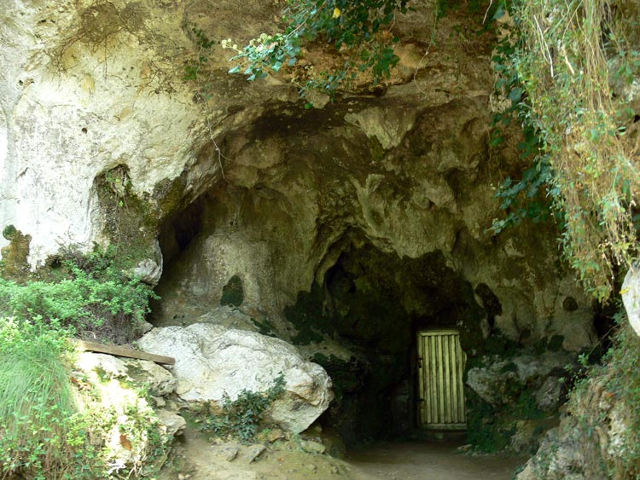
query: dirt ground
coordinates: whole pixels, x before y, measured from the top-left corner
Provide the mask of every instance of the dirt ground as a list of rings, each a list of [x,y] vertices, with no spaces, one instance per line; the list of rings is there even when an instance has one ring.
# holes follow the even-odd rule
[[[249,445],[215,442],[196,430],[189,428],[177,448],[173,459],[156,480],[383,480],[512,480],[515,469],[526,459],[503,456],[471,456],[458,453],[456,444],[415,442],[384,444],[350,453],[343,461],[324,454],[313,453],[305,449],[305,443],[299,439],[274,443],[265,448],[261,444]]]
[[[350,454],[347,459],[348,463],[353,467],[354,478],[358,480],[509,480],[513,478],[515,469],[524,463],[527,459],[514,457],[493,455],[473,456],[457,453],[457,444],[423,443],[402,443],[400,444],[387,444]]]

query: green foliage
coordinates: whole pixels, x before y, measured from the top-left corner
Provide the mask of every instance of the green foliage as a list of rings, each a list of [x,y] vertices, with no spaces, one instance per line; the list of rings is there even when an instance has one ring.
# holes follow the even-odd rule
[[[38,480],[73,479],[92,479],[101,477],[95,449],[90,443],[81,418],[76,412],[66,362],[69,346],[67,339],[69,331],[52,322],[45,324],[39,316],[31,320],[20,320],[0,317],[0,431],[0,477],[18,474]]]
[[[0,398],[0,478],[22,475],[26,478],[43,479],[84,479],[107,478],[103,469],[104,452],[88,440],[89,433],[104,430],[115,420],[106,412],[92,412],[78,413],[71,392],[69,365],[70,344],[67,339],[76,333],[92,332],[117,340],[127,339],[137,322],[141,322],[148,308],[148,302],[154,295],[150,287],[124,274],[122,268],[127,264],[114,248],[85,254],[70,249],[51,260],[49,266],[21,281],[0,278]],[[152,424],[148,418],[136,424],[138,430],[146,430]]]
[[[490,146],[494,148],[498,147],[504,142],[505,128],[515,122],[522,126],[522,140],[518,145],[520,157],[531,165],[523,171],[521,178],[515,180],[509,176],[499,186],[495,196],[500,202],[500,208],[506,212],[506,218],[495,219],[489,230],[496,235],[508,228],[514,227],[524,220],[529,219],[536,223],[548,220],[552,217],[552,198],[559,193],[552,185],[554,173],[549,162],[549,157],[544,151],[540,132],[531,121],[531,111],[523,84],[514,60],[523,41],[515,32],[508,32],[497,42],[492,59],[494,72],[498,75],[495,85],[497,94],[509,101],[507,105],[501,112],[494,114]],[[496,18],[503,15],[508,8],[507,1],[496,2]],[[559,212],[554,212],[557,218]]]
[[[238,48],[230,40],[223,42],[223,46],[234,49],[238,54],[231,59],[237,63],[229,72],[245,74],[249,81],[265,77],[268,72],[279,72],[284,66],[293,67],[301,56],[303,45],[318,41],[328,44],[338,52],[346,52],[343,64],[333,71],[322,72],[308,80],[302,87],[303,91],[310,88],[321,88],[331,93],[337,88],[354,80],[360,74],[369,73],[376,82],[390,75],[390,71],[400,59],[394,54],[392,46],[398,40],[387,31],[398,13],[406,13],[408,0],[290,0],[283,16],[286,26],[284,32],[271,35],[263,34],[242,48]]]
[[[505,218],[494,220],[489,230],[494,234],[498,234],[508,228],[516,226],[525,219],[529,219],[536,223],[548,220],[551,216],[551,206],[546,196],[547,188],[552,179],[552,171],[545,157],[538,157],[532,166],[526,169],[519,180],[515,181],[511,177],[507,177],[499,187],[495,195],[500,201],[500,206],[507,214]]]
[[[251,392],[243,389],[236,399],[232,401],[226,396],[220,412],[207,418],[202,428],[203,430],[212,432],[219,436],[225,437],[230,436],[235,437],[244,442],[249,442],[254,439],[264,418],[264,414],[270,407],[285,391],[285,379],[281,373],[275,380],[273,386],[263,393]]]
[[[505,450],[508,446],[509,442],[515,431],[510,425],[505,427],[497,420],[498,414],[491,405],[485,402],[472,391],[468,389],[465,393],[468,408],[467,415],[467,441],[472,445],[475,450],[485,453],[493,453]]]
[[[510,397],[504,406],[494,407],[483,400],[468,388],[466,392],[468,409],[467,414],[467,440],[476,452],[491,453],[509,450],[512,446],[512,440],[518,429],[518,424],[528,421],[532,421],[538,425],[532,445],[536,445],[537,441],[544,431],[550,427],[549,415],[538,408],[534,395],[526,386],[514,381],[505,393]]]
[[[637,233],[633,217],[640,181],[633,160],[638,154],[638,146],[627,134],[634,116],[621,92],[637,78],[640,68],[640,54],[627,39],[626,33],[633,30],[622,13],[610,0],[597,0],[590,2],[555,0],[518,0],[510,6],[515,25],[495,58],[496,68],[502,75],[497,84],[510,98],[525,129],[534,133],[539,151],[537,165],[548,164],[549,169],[540,185],[545,184],[561,221],[564,253],[586,287],[600,300],[608,298],[612,290],[617,265],[628,266],[637,253],[635,245]]]
[[[149,300],[156,297],[151,287],[123,273],[115,249],[106,249],[86,254],[70,251],[63,253],[61,258],[57,260],[58,268],[40,275],[44,279],[36,279],[24,283],[0,278],[0,316],[13,317],[22,320],[39,318],[48,323],[58,323],[76,328],[80,332],[91,330],[101,330],[108,335],[120,335],[125,331],[131,332],[143,321],[148,309]]]
[[[3,229],[2,234],[2,236],[7,240],[11,241],[14,236],[16,235],[17,231],[17,229],[12,225],[8,225]]]
[[[197,52],[196,57],[185,62],[184,80],[190,81],[194,81],[198,80],[209,61],[208,56],[209,52],[216,42],[210,40],[202,30],[192,25],[190,32],[194,38],[194,42],[197,48]]]

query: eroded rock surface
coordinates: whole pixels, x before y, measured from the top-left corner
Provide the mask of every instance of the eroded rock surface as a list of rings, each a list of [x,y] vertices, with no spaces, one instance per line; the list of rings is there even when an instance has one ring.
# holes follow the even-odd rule
[[[594,341],[590,302],[557,259],[554,228],[526,225],[495,238],[486,230],[501,213],[493,196],[495,186],[507,176],[518,172],[517,134],[498,149],[488,146],[492,86],[490,34],[476,36],[467,18],[454,12],[439,21],[437,32],[430,32],[433,5],[426,1],[395,22],[400,64],[382,90],[363,84],[334,103],[314,102],[318,108],[307,110],[285,74],[252,84],[227,74],[229,53],[218,42],[231,36],[238,44],[272,28],[281,3],[228,0],[217,3],[215,16],[202,2],[102,1],[7,0],[0,15],[0,71],[0,226],[13,225],[29,239],[28,260],[35,267],[65,244],[91,248],[94,241],[124,243],[138,261],[136,273],[159,288],[165,300],[156,313],[161,323],[176,318],[197,318],[219,304],[225,287],[234,276],[244,284],[243,305],[276,317],[315,281],[322,282],[324,274],[352,244],[366,239],[382,252],[415,258],[441,251],[450,266],[475,287],[484,284],[501,303],[495,326],[512,338],[563,336],[565,349],[576,351]],[[184,68],[200,55],[192,27],[197,26],[214,42],[203,82],[185,82]],[[307,63],[320,62],[318,52],[309,52]],[[568,297],[576,304],[570,311],[563,308]],[[419,42],[436,34],[436,45]]]
[[[209,15],[205,6],[192,2],[43,0],[29,2],[6,0],[0,13],[1,72],[0,93],[0,225],[12,224],[32,236],[30,263],[40,264],[61,245],[89,246],[93,240],[104,240],[106,232],[118,218],[108,218],[100,208],[95,179],[119,165],[127,175],[106,175],[116,195],[123,195],[125,186],[152,206],[163,200],[162,189],[184,173],[193,198],[201,192],[202,180],[220,177],[220,163],[200,152],[216,138],[222,123],[243,123],[260,113],[259,89],[249,89],[241,79],[236,82],[223,76],[214,88],[215,108],[204,110],[194,99],[194,88],[183,81],[184,63],[190,60],[194,47],[190,35],[192,25]],[[237,2],[231,1],[216,9],[214,34],[247,38],[260,33],[271,21],[272,5],[243,3],[242,11],[252,12],[250,22],[239,20]],[[227,71],[226,53],[217,45],[211,66]],[[271,98],[288,98],[287,88],[268,88]],[[152,238],[144,239],[143,246],[152,246]]]
[[[556,409],[559,405],[559,391],[552,387],[553,382],[561,385],[562,375],[567,375],[567,369],[571,369],[574,361],[573,356],[564,352],[546,352],[541,355],[520,355],[507,360],[497,358],[493,360],[485,359],[486,366],[470,368],[467,372],[466,384],[485,401],[493,405],[504,405],[512,402],[513,389],[510,384],[515,383],[527,387],[540,400],[538,405],[541,409],[548,403],[554,403]],[[546,393],[537,396],[538,389]],[[555,398],[547,396],[554,392]]]
[[[89,415],[93,423],[94,445],[101,447],[109,475],[138,470],[147,462],[154,451],[168,448],[176,435],[180,435],[184,430],[186,423],[184,419],[174,411],[154,409],[158,403],[165,403],[163,398],[173,393],[176,387],[176,380],[170,372],[154,363],[142,360],[122,359],[109,355],[86,352],[78,353],[75,360],[72,380],[80,413]],[[144,391],[151,393],[155,402],[150,402]]]
[[[632,428],[629,413],[625,411],[625,405],[621,402],[615,402],[612,395],[603,388],[603,378],[595,378],[591,387],[579,397],[571,415],[565,417],[559,427],[548,432],[535,456],[529,460],[523,471],[517,476],[517,480],[562,480],[566,479],[577,480],[603,480],[611,478],[630,478],[622,475],[626,466],[622,459],[628,456],[628,448],[625,444],[626,430]]]

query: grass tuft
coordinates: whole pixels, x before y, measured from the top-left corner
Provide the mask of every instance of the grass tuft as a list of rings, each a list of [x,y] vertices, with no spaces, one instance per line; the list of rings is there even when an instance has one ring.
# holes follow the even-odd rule
[[[9,478],[13,475],[21,475],[26,478],[53,480],[95,478],[89,457],[93,450],[87,445],[86,433],[75,431],[76,409],[66,364],[70,348],[67,339],[69,332],[57,326],[45,325],[40,318],[28,321],[0,318],[0,439],[0,478]],[[83,462],[70,462],[70,458],[78,456],[77,446],[70,443],[74,439],[82,444]]]

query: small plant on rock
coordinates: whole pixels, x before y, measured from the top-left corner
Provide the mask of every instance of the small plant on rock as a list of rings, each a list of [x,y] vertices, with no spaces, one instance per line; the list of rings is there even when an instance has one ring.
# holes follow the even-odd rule
[[[285,391],[285,379],[281,373],[275,380],[273,385],[264,393],[253,392],[246,390],[242,390],[236,399],[232,401],[226,394],[220,413],[211,415],[206,420],[202,430],[210,431],[221,437],[234,437],[245,443],[252,441],[258,432],[261,424],[264,420],[264,414]]]

